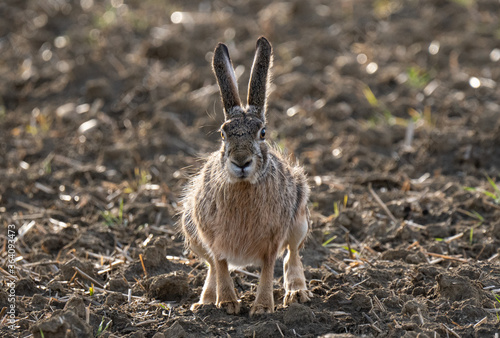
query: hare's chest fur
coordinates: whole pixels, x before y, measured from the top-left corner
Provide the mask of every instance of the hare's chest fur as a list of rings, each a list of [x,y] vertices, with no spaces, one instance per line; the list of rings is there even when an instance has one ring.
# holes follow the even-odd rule
[[[285,208],[286,201],[293,198],[291,191],[284,187],[270,191],[265,181],[258,184],[243,183],[226,184],[204,196],[198,196],[194,210],[203,211],[195,214],[195,221],[197,226],[198,234],[204,245],[214,256],[220,259],[225,259],[231,264],[237,266],[244,266],[250,264],[259,264],[268,255],[276,255],[282,249],[283,243],[292,220],[293,216],[289,208]]]

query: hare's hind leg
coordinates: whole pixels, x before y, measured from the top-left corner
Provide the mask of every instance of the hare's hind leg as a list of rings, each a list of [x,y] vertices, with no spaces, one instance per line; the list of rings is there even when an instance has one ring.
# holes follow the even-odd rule
[[[309,301],[313,294],[307,289],[303,266],[299,254],[299,249],[304,241],[308,231],[308,213],[305,207],[297,219],[296,224],[292,227],[288,237],[288,252],[284,260],[284,285],[285,289],[284,306],[288,305],[295,302],[301,302],[301,303]]]

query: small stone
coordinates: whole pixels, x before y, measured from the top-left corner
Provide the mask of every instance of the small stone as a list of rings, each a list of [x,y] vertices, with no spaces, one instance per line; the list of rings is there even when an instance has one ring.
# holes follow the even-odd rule
[[[177,321],[176,320],[169,328],[164,331],[164,337],[175,338],[182,338],[187,337],[187,334],[181,324]]]
[[[156,246],[148,246],[145,250],[144,255],[143,257],[146,268],[154,268],[159,266],[167,262],[164,251],[163,249]]]
[[[31,306],[35,308],[40,310],[44,308],[48,303],[48,299],[45,297],[39,294],[35,294],[32,298],[31,302]]]
[[[119,305],[123,304],[127,301],[127,297],[121,293],[116,292],[112,292],[108,294],[106,298],[105,304],[109,306]]]
[[[422,314],[427,312],[427,307],[423,304],[422,304],[415,300],[411,300],[409,301],[408,301],[404,304],[401,312],[404,314],[409,315],[409,316],[417,314],[418,316],[418,308]]]
[[[350,299],[352,302],[353,307],[358,311],[360,311],[365,312],[371,309],[372,305],[371,298],[364,293],[357,292],[352,295]]]
[[[424,254],[421,252],[418,252],[410,254],[406,257],[405,261],[410,264],[418,264],[426,262],[426,258]]]
[[[106,283],[105,288],[107,290],[125,293],[127,293],[130,286],[126,280],[122,277],[120,278],[112,278]]]
[[[29,278],[24,278],[18,281],[15,286],[16,296],[26,296],[30,297],[39,292],[37,287],[35,283],[32,279],[28,277]]]
[[[64,310],[70,310],[75,313],[75,314],[81,318],[85,318],[86,313],[85,310],[85,306],[84,302],[82,298],[78,296],[74,296],[69,299],[64,308]]]
[[[64,292],[64,288],[62,283],[58,281],[52,280],[54,281],[50,281],[47,286],[49,290],[50,290],[53,292],[63,293]]]
[[[346,227],[350,226],[351,222],[351,220],[345,213],[341,213],[338,218],[339,223],[344,226]]]

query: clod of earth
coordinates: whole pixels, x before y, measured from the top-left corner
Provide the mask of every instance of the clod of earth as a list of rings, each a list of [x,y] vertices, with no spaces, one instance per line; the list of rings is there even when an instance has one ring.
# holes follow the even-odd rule
[[[190,293],[188,278],[187,274],[181,271],[179,272],[174,272],[157,276],[151,278],[145,283],[149,285],[148,293],[148,297],[156,299],[162,301],[173,301],[178,302],[189,297]]]

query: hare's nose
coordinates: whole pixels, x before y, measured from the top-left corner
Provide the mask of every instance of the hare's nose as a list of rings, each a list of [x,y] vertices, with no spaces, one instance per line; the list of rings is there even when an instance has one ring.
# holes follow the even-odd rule
[[[244,169],[250,166],[252,162],[252,159],[249,160],[243,163],[239,162],[231,161],[232,163],[233,164],[243,170]]]

